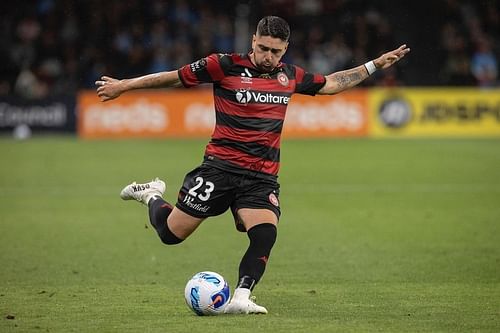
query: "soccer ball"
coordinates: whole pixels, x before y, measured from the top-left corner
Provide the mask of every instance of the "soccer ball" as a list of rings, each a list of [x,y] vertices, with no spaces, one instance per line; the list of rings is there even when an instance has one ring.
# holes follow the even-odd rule
[[[230,290],[228,285],[224,278],[218,273],[207,271],[196,273],[187,283],[185,289],[185,301],[189,308],[199,316],[210,315],[217,315],[224,312],[224,310],[230,299]]]

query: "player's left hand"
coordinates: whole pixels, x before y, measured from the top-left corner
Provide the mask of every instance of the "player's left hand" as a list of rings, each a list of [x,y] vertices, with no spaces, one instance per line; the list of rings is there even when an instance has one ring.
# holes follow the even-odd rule
[[[383,54],[379,57],[373,61],[377,69],[383,69],[387,68],[391,66],[395,63],[403,58],[406,54],[410,52],[410,47],[409,49],[405,43],[398,48],[396,49]]]

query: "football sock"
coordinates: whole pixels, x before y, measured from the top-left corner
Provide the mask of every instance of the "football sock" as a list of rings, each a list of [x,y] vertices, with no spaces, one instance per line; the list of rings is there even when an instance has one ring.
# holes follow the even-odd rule
[[[264,223],[255,226],[248,230],[247,234],[250,240],[249,246],[241,261],[239,268],[239,282],[237,288],[246,288],[252,290],[256,283],[258,283],[263,274],[272,248],[276,240],[277,234],[276,226],[270,223]]]
[[[160,197],[157,196],[150,199],[148,204],[149,210],[149,218],[152,225],[155,229],[162,242],[165,244],[171,245],[181,243],[183,240],[179,238],[174,234],[170,230],[167,223],[167,219],[173,209],[173,207]]]

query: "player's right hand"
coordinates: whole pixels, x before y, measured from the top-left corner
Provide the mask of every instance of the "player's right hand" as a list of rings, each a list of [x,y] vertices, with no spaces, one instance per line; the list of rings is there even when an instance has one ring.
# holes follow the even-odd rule
[[[106,101],[111,100],[120,96],[122,92],[121,85],[121,81],[107,76],[102,76],[101,79],[96,81],[95,84],[97,87],[97,94],[102,102]]]

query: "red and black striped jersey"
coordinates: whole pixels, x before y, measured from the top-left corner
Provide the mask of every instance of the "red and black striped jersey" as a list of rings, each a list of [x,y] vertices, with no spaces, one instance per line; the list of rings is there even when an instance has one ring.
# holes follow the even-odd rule
[[[184,66],[178,70],[179,76],[184,86],[189,87],[204,83],[213,83],[214,102],[216,117],[216,124],[211,139],[206,148],[205,155],[206,161],[211,161],[221,168],[234,172],[256,171],[269,175],[277,175],[279,170],[280,152],[280,139],[287,107],[293,93],[314,95],[324,86],[326,78],[322,75],[309,73],[298,66],[281,63],[271,72],[267,73],[261,71],[252,64],[248,54],[212,54],[207,57],[190,64]]]

